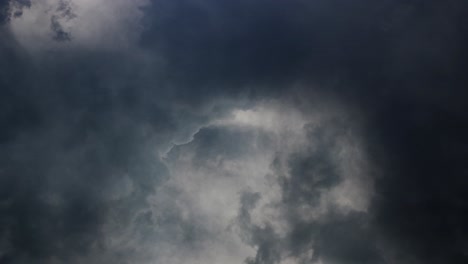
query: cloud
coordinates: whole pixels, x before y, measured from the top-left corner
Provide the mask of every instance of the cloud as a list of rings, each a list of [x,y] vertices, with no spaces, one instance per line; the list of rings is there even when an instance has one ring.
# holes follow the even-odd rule
[[[86,49],[99,50],[125,50],[136,47],[133,43],[137,41],[142,26],[140,21],[143,15],[140,9],[149,3],[145,0],[131,1],[122,0],[114,1],[102,0],[98,1],[80,0],[48,0],[46,1],[34,1],[28,4],[27,8],[23,8],[24,5],[12,4],[16,9],[21,10],[22,15],[14,16],[10,20],[9,26],[18,41],[31,52],[50,52],[51,50],[77,48],[81,50]],[[68,43],[58,43],[64,41]]]
[[[270,263],[291,264],[314,263],[465,263],[467,258],[466,195],[467,114],[466,103],[466,2],[461,0],[440,1],[300,0],[285,1],[141,0],[51,0],[43,1],[0,1],[0,230],[0,263]]]
[[[244,110],[234,110],[232,115],[223,120],[216,120],[214,124],[200,130],[189,143],[176,146],[167,154],[167,163],[172,176],[167,184],[178,191],[175,200],[181,199],[183,208],[192,222],[198,222],[208,230],[222,229],[229,227],[237,231],[230,235],[231,239],[241,238],[248,250],[237,256],[237,263],[244,261],[248,263],[279,263],[289,257],[300,261],[304,261],[321,258],[321,248],[316,248],[316,244],[327,243],[325,237],[311,235],[329,224],[334,228],[334,221],[348,223],[348,218],[352,219],[350,215],[360,215],[360,221],[368,221],[367,208],[372,185],[368,179],[360,179],[367,168],[357,157],[348,156],[349,148],[359,148],[356,138],[348,138],[351,128],[342,127],[339,120],[340,116],[329,117],[330,113],[320,113],[321,119],[308,120],[306,116],[285,106],[278,107],[273,101],[252,109]],[[374,263],[379,253],[368,241],[359,248],[361,257]],[[333,253],[326,257],[344,259],[348,257]],[[349,182],[361,180],[365,183],[352,186]],[[300,232],[308,238],[301,238],[297,232],[299,227],[304,228]],[[156,195],[155,201],[167,200]],[[355,243],[362,243],[358,234]],[[358,170],[357,174],[348,173],[353,170]],[[261,119],[265,122],[249,122]],[[342,155],[337,155],[334,151],[340,151]],[[364,226],[362,233],[368,232]],[[205,220],[197,221],[198,216]],[[357,221],[356,225],[365,225]],[[313,259],[310,252],[314,250]],[[253,248],[257,252],[252,254]]]

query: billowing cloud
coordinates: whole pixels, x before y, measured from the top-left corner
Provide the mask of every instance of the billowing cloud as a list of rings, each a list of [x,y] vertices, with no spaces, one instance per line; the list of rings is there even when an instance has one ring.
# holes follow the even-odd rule
[[[467,259],[467,155],[466,62],[467,4],[461,0],[440,1],[302,0],[281,1],[253,0],[60,0],[28,1],[12,0],[0,2],[0,263],[18,264],[31,263],[175,263],[319,264],[378,263],[465,263]]]

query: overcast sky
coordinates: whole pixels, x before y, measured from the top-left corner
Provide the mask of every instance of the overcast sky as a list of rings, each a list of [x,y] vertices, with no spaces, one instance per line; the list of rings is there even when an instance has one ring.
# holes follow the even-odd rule
[[[468,1],[460,0],[27,0],[0,0],[0,264],[468,264]]]

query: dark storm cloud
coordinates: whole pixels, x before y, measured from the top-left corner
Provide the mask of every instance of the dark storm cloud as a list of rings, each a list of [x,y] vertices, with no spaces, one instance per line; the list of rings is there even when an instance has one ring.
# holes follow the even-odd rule
[[[128,82],[114,97],[111,93],[111,87],[102,84],[118,71],[118,67],[108,68],[113,64],[109,59],[98,54],[57,58],[53,53],[50,61],[43,62],[39,68],[34,65],[31,57],[19,48],[9,32],[2,32],[2,67],[1,86],[2,92],[0,190],[1,240],[0,263],[30,263],[75,262],[77,256],[85,257],[97,251],[103,254],[116,251],[105,246],[102,228],[109,220],[110,215],[119,219],[119,224],[128,225],[132,222],[131,216],[146,206],[146,198],[167,175],[164,166],[146,145],[150,139],[135,124],[147,124],[162,137],[171,129],[171,123],[160,109],[148,102],[144,103],[138,91],[136,97],[127,96],[132,84]]]
[[[382,60],[386,55],[384,32],[405,18],[404,15],[396,14],[404,17],[393,22],[392,12],[411,4],[388,1],[373,2],[364,0],[350,2],[338,0],[332,1],[289,1],[285,3],[278,1],[199,1],[179,0],[177,1],[155,1],[153,8],[146,11],[156,14],[147,18],[147,27],[142,37],[142,45],[159,50],[168,58],[168,67],[175,80],[185,85],[198,86],[204,89],[222,84],[233,89],[254,83],[259,87],[266,86],[262,92],[274,91],[273,86],[277,87],[297,80],[310,79],[327,82],[342,78],[361,78],[355,74],[372,76],[382,65]],[[194,91],[190,96],[198,96]]]
[[[135,253],[138,248],[158,237],[177,242],[170,237],[183,229],[182,236],[190,237],[197,233],[197,227],[182,218],[176,208],[160,217],[156,225],[152,220],[147,199],[168,177],[167,168],[161,163],[157,152],[171,145],[171,140],[192,133],[192,129],[212,116],[223,115],[223,105],[216,110],[204,113],[197,108],[177,109],[165,101],[169,93],[160,90],[152,77],[140,77],[139,71],[128,71],[128,67],[145,67],[126,54],[89,52],[77,50],[69,55],[54,50],[37,65],[35,57],[22,48],[6,28],[2,33],[1,54],[2,74],[0,80],[2,91],[1,135],[0,168],[0,263],[79,263],[83,260],[90,263],[129,263],[141,259],[141,263],[145,263],[144,254]],[[127,241],[129,246],[111,247],[109,240],[118,239],[112,230]],[[158,224],[164,225],[165,231],[154,231]]]
[[[135,259],[138,246],[120,250],[109,247],[105,231],[136,224],[137,234],[154,232],[156,216],[141,211],[147,210],[147,198],[170,176],[151,146],[169,146],[176,135],[186,138],[196,128],[217,116],[223,116],[233,105],[225,105],[206,111],[203,106],[218,98],[275,98],[293,93],[307,101],[318,94],[310,88],[335,97],[346,106],[362,114],[366,148],[382,173],[375,183],[375,196],[368,212],[344,213],[337,209],[327,213],[320,222],[303,222],[293,209],[305,201],[312,204],[317,200],[317,189],[330,189],[342,180],[328,150],[331,143],[317,135],[311,136],[323,149],[299,153],[290,157],[288,164],[292,178],[282,184],[282,210],[286,211],[291,232],[281,238],[273,226],[258,226],[252,222],[250,213],[262,197],[252,192],[242,195],[238,220],[246,242],[258,247],[256,256],[246,259],[247,263],[278,263],[286,253],[302,264],[320,259],[326,263],[465,263],[468,258],[468,168],[465,161],[468,154],[467,63],[467,2],[460,0],[436,1],[400,0],[393,1],[345,0],[287,1],[180,0],[170,1],[154,0],[145,10],[140,47],[164,61],[163,67],[150,67],[126,54],[75,49],[66,54],[52,52],[40,59],[23,49],[5,24],[0,29],[0,242],[0,263],[51,263],[80,262],[78,257],[91,256],[94,262],[111,263]],[[199,165],[220,153],[234,159],[241,153],[243,139],[252,135],[220,132],[237,140],[223,140],[216,130],[205,129],[197,134]],[[205,236],[205,230],[187,222],[179,210],[157,218],[170,224],[164,232],[156,234],[166,238],[180,231],[187,240]],[[73,34],[61,24],[75,16],[71,7],[62,1],[49,23],[54,39],[74,41]],[[0,25],[21,16],[21,7],[31,7],[29,1],[0,1]],[[305,88],[287,90],[293,83],[301,83]],[[249,103],[242,102],[237,105],[245,108]],[[311,256],[307,253],[312,247],[315,253]]]
[[[158,2],[154,9],[161,15],[149,19],[156,20],[143,37],[143,45],[154,45],[166,54],[179,82],[211,86],[226,82],[237,87],[254,83],[271,88],[287,80],[308,80],[324,84],[325,92],[329,92],[358,108],[367,116],[368,146],[383,170],[383,177],[378,179],[372,213],[375,217],[374,226],[401,251],[395,256],[396,262],[414,258],[423,263],[464,263],[467,259],[467,230],[464,224],[467,220],[467,169],[464,161],[467,153],[466,129],[468,125],[468,112],[466,105],[467,20],[464,14],[468,7],[464,1],[335,1],[186,1]],[[195,89],[189,95],[199,95]],[[325,85],[335,82],[330,89]]]

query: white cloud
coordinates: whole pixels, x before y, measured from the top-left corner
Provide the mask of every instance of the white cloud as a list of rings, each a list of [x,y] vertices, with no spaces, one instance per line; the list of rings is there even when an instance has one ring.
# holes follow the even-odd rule
[[[187,143],[174,147],[181,151],[174,157],[169,152],[165,160],[172,177],[162,185],[151,199],[152,208],[155,218],[164,217],[165,211],[176,210],[181,220],[198,226],[207,234],[199,243],[196,252],[187,251],[183,254],[179,254],[181,243],[165,244],[164,259],[157,258],[157,262],[176,263],[241,263],[248,257],[254,256],[256,249],[241,239],[234,224],[240,208],[240,195],[245,192],[259,193],[261,197],[257,205],[251,212],[252,225],[260,226],[271,225],[280,238],[286,236],[290,230],[282,206],[282,187],[276,177],[291,177],[287,161],[291,154],[307,151],[316,143],[308,137],[306,126],[317,127],[327,125],[326,121],[338,113],[324,113],[307,115],[289,106],[269,102],[260,104],[250,109],[233,109],[232,114],[209,123],[206,127],[223,131],[237,131],[245,137],[241,142],[243,151],[240,156],[227,156],[222,153],[208,157],[199,157],[195,147],[199,144],[196,136]],[[353,211],[366,212],[373,187],[368,176],[368,165],[358,138],[348,132],[340,137],[336,138],[339,142],[335,161],[343,178],[339,184],[321,192],[319,204],[315,206],[304,204],[296,209],[303,220],[314,221],[327,214],[330,208],[341,208],[344,212]],[[285,167],[271,168],[274,158],[280,159]],[[267,146],[260,144],[261,135],[271,138]],[[284,259],[283,263],[297,263],[295,258]],[[197,164],[197,158],[201,158],[203,162]],[[244,130],[252,133],[242,134]],[[158,243],[155,247],[161,248]]]
[[[137,40],[142,29],[141,20],[143,14],[141,7],[149,4],[149,0],[45,0],[41,1],[31,1],[31,8],[24,8],[21,16],[13,18],[10,24],[10,28],[19,42],[30,51],[47,51],[75,47],[86,48],[95,50],[104,49],[124,49],[132,47],[136,40]],[[54,33],[51,27],[51,22],[54,17],[61,28],[71,36],[71,41],[60,42],[54,41]],[[71,13],[65,14],[61,8],[65,5],[70,8]]]

